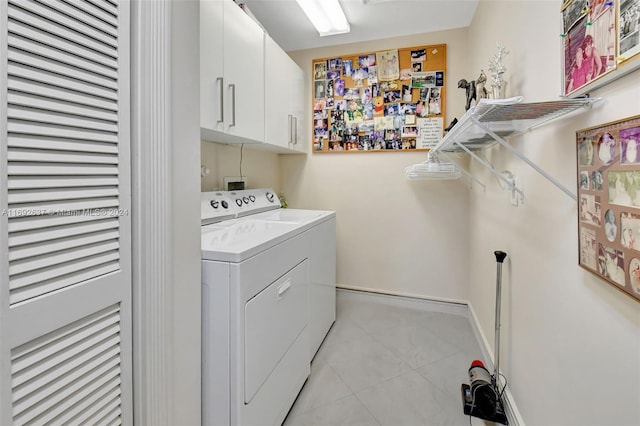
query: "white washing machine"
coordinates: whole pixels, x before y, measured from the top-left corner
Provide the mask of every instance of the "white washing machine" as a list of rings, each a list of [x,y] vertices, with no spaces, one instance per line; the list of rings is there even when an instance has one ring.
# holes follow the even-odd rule
[[[203,369],[203,425],[277,425],[281,424],[309,374],[311,360],[335,319],[335,212],[308,210],[280,209],[280,200],[270,188],[229,192],[221,191],[202,193],[202,243],[203,347],[202,357]]]

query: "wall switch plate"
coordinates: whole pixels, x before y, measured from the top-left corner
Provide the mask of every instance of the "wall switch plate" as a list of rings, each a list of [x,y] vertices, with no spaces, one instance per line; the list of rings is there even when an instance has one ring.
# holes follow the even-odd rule
[[[223,177],[224,189],[225,190],[229,191],[242,190],[246,189],[247,183],[247,177]]]

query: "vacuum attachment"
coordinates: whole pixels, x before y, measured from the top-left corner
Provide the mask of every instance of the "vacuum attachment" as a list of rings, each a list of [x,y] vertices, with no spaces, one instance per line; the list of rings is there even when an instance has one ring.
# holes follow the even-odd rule
[[[507,425],[508,423],[500,395],[491,375],[480,360],[474,360],[471,364],[469,371],[470,385],[462,384],[461,388],[464,414],[501,424]]]

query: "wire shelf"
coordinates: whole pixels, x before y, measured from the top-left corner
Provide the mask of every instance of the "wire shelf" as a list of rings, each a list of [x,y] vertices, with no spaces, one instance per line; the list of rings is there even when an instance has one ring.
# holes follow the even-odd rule
[[[511,98],[496,100],[481,99],[476,106],[469,109],[447,134],[432,150],[434,155],[439,152],[448,153],[465,152],[483,165],[509,188],[520,196],[520,201],[524,201],[524,194],[514,181],[507,179],[489,163],[474,151],[486,148],[494,144],[499,143],[572,198],[576,200],[576,195],[570,190],[509,144],[505,139],[510,136],[525,132],[555,119],[566,116],[571,113],[585,110],[591,108],[592,104],[602,99],[599,98],[579,98],[545,102],[527,103],[521,103],[523,98],[519,96]],[[461,167],[461,171],[468,175],[473,176],[468,171]]]
[[[521,103],[523,97],[516,97],[508,99],[494,100],[482,99],[477,105],[469,109],[459,121],[432,150],[435,151],[456,152],[481,149],[491,146],[497,142],[495,135],[504,138],[521,133],[553,120],[567,115],[578,110],[590,108],[592,104],[600,100],[600,98],[587,98],[567,99],[556,101],[529,103]]]

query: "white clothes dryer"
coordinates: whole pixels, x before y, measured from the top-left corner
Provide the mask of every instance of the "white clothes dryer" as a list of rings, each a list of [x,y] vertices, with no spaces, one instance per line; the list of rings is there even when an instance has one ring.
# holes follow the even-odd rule
[[[202,193],[202,309],[203,425],[278,425],[282,423],[310,372],[310,361],[335,319],[335,212],[280,210],[280,200],[271,189],[220,192]],[[323,296],[325,302],[310,304],[310,293]]]

